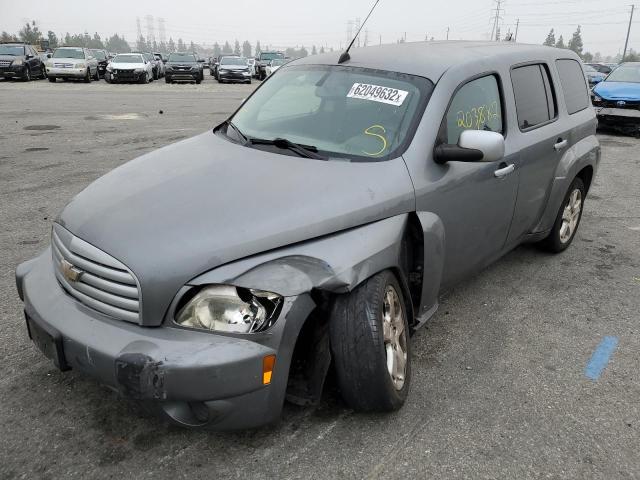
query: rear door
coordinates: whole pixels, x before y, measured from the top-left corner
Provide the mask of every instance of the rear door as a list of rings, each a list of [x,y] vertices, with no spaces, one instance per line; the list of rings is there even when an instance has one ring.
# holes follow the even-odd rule
[[[543,62],[513,66],[511,70],[511,80],[515,102],[518,126],[514,134],[521,153],[516,162],[516,167],[519,172],[519,182],[518,197],[508,243],[516,243],[536,226],[546,207],[556,168],[563,154],[569,146],[569,131],[562,128],[567,123],[559,122],[557,95],[549,64]]]

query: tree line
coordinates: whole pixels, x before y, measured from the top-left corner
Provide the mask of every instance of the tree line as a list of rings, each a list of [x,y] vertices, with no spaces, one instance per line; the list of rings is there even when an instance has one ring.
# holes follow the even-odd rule
[[[594,62],[605,62],[610,63],[612,62],[619,63],[623,61],[640,61],[640,54],[631,49],[624,58],[619,54],[616,56],[602,56],[599,51],[593,54],[587,51],[584,51],[584,47],[581,32],[581,26],[578,26],[572,36],[566,44],[562,33],[556,40],[556,33],[554,28],[552,28],[542,45],[560,48],[565,48],[573,51],[579,55],[585,63]]]
[[[49,48],[54,49],[60,46],[75,46],[96,49],[105,49],[110,52],[121,53],[131,52],[131,48],[125,37],[116,33],[103,39],[96,31],[93,36],[86,32],[79,34],[71,34],[67,33],[59,36],[54,32],[50,30],[45,33],[40,30],[36,22],[32,21],[25,24],[18,34],[10,34],[5,31],[0,33],[0,41],[6,42],[19,41],[34,45],[41,45],[43,40],[48,42]],[[159,42],[140,36],[136,41],[135,47],[137,51],[168,53],[189,51],[216,57],[225,54],[234,54],[246,57],[256,56],[263,50],[259,40],[254,46],[246,39],[242,44],[237,40],[232,44],[226,41],[222,44],[216,42],[212,48],[206,48],[192,41],[187,44],[180,37],[175,42],[171,36],[167,42]],[[299,58],[326,52],[322,45],[319,49],[314,45],[309,52],[304,46],[297,48],[287,48],[284,53],[287,57]]]

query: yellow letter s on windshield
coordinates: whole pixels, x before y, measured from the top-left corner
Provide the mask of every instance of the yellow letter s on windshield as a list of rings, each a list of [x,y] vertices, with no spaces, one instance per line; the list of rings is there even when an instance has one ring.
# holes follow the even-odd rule
[[[364,134],[378,138],[382,143],[382,147],[379,152],[372,153],[363,151],[366,155],[373,156],[378,156],[382,154],[387,148],[387,142],[386,138],[382,135],[386,133],[386,129],[380,125],[373,125],[364,130]],[[376,133],[371,130],[378,129],[382,131],[382,134]]]

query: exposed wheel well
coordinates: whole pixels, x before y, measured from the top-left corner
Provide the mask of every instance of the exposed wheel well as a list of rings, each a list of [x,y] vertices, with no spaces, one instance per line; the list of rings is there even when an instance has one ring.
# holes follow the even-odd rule
[[[584,168],[575,176],[581,178],[585,187],[587,193],[588,193],[593,177],[593,167],[589,166],[588,166]]]

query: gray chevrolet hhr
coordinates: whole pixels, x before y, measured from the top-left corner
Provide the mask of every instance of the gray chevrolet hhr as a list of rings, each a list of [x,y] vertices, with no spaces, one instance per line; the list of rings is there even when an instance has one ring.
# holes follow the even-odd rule
[[[334,368],[342,398],[357,411],[391,411],[402,407],[411,385],[411,333],[435,314],[440,293],[525,242],[538,242],[553,253],[569,247],[580,223],[583,204],[600,160],[595,118],[579,57],[567,50],[508,43],[429,42],[356,49],[340,64],[336,53],[311,57],[287,64],[255,91],[225,123],[208,132],[145,155],[102,177],[73,198],[53,225],[50,248],[17,268],[16,277],[31,339],[61,370],[76,369],[125,395],[139,400],[180,425],[244,429],[278,420],[285,398],[302,405],[318,402],[328,370]]]

